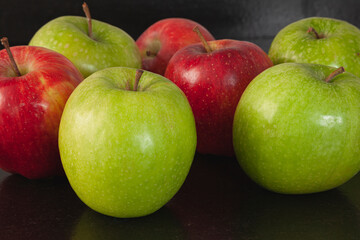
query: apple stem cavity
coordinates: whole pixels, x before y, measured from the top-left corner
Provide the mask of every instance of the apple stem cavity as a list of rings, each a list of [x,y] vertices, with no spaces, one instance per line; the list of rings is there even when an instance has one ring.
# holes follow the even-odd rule
[[[88,6],[86,2],[85,1],[82,5],[83,10],[87,19],[88,25],[88,36],[91,38],[93,38],[92,27],[92,21],[90,11]]]
[[[320,39],[324,38],[324,35],[323,34],[319,34],[314,28],[310,27],[309,27],[307,31],[307,33],[314,33],[314,34],[316,38],[316,39]]]
[[[193,29],[194,32],[196,32],[202,43],[207,52],[207,53],[211,53],[212,51],[212,50],[208,43],[204,37],[201,33],[198,27],[199,26],[195,26]]]
[[[5,48],[9,57],[11,64],[12,67],[14,72],[15,72],[16,76],[19,77],[21,76],[21,74],[17,65],[13,56],[12,51],[11,53],[9,42],[7,37],[4,37],[1,39],[1,43]]]
[[[144,71],[141,69],[137,69],[136,72],[134,87],[133,91],[134,89],[134,91],[138,91],[138,85],[141,77]]]
[[[153,52],[152,52],[149,50],[146,51],[146,56],[149,57],[156,57],[157,54]]]
[[[131,90],[130,86],[129,81],[126,81],[125,84],[125,89],[129,91]]]
[[[333,78],[340,74],[345,72],[344,68],[342,67],[340,67],[338,68],[329,75],[325,80],[325,82],[329,83]]]

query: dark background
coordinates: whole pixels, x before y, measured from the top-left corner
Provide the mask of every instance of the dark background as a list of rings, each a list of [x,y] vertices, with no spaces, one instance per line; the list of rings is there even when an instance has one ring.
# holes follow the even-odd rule
[[[226,38],[251,41],[258,44],[267,51],[272,39],[281,28],[294,21],[307,17],[315,16],[332,17],[345,20],[360,28],[360,1],[356,0],[295,0],[291,1],[281,0],[266,1],[252,0],[174,0],[170,1],[160,0],[87,0],[93,18],[106,22],[121,28],[131,35],[135,40],[147,27],[158,20],[169,17],[180,17],[189,18],[202,24],[218,39]],[[81,5],[84,1],[64,0],[53,1],[45,0],[26,1],[22,0],[0,0],[0,32],[2,36],[7,36],[13,45],[27,44],[36,31],[43,25],[54,18],[65,15],[83,15]]]

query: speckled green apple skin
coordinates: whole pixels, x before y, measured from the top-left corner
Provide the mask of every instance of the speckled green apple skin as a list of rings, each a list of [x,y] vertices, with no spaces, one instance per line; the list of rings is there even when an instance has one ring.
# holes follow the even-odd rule
[[[250,84],[242,96],[237,107],[234,119],[233,132],[234,145],[236,156],[242,168],[253,180],[265,188],[275,192],[290,194],[301,194],[319,192],[334,188],[344,183],[359,171],[360,159],[360,79],[349,73],[342,73],[327,84],[324,80],[335,68],[315,64],[283,63],[275,66],[258,75]]]
[[[191,108],[185,96],[177,86],[162,76],[148,72],[144,72],[139,82],[139,91],[131,91],[125,90],[127,80],[133,87],[136,69],[118,67],[105,69],[93,74],[82,82],[75,90],[67,102],[61,120],[59,132],[59,146],[62,163],[67,177],[72,187],[81,200],[91,208],[103,214],[122,218],[137,217],[150,214],[159,209],[170,200],[182,185],[188,173],[194,157],[196,146],[196,132],[194,118]]]
[[[350,72],[359,77],[360,77],[360,30],[355,26],[347,22],[335,19],[316,17],[311,17],[297,21],[285,27],[277,34],[272,43],[269,52],[269,56],[274,64],[289,62],[296,62],[321,64],[336,67],[344,67],[346,71]],[[324,38],[316,39],[314,33],[306,33],[310,26],[320,34],[324,35]]]
[[[62,54],[72,61],[85,78],[95,72],[104,68],[120,66],[137,68],[141,68],[141,57],[137,46],[132,38],[125,32],[119,28],[97,20],[92,19],[93,38],[88,37],[88,25],[85,17],[69,16],[64,16],[55,19],[49,22],[39,29],[30,41],[29,45],[40,46],[53,50]]]

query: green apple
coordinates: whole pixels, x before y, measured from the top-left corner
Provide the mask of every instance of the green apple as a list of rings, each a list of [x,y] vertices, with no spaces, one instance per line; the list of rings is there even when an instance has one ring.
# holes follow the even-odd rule
[[[157,210],[170,200],[182,185],[188,173],[194,157],[196,146],[196,132],[194,118],[191,108],[184,94],[177,86],[167,79],[159,75],[145,71],[137,85],[139,73],[136,69],[120,67],[115,67],[99,71],[86,78],[74,91],[67,102],[61,120],[59,132],[59,146],[62,163],[66,174],[72,187],[81,200],[91,208],[103,214],[123,218],[145,216]]]
[[[297,62],[321,64],[336,67],[344,67],[346,71],[350,72],[359,77],[360,77],[360,30],[355,26],[347,22],[335,19],[317,17],[313,17],[300,20],[289,25],[284,28],[277,34],[272,43],[269,51],[269,55],[274,64],[289,62]]]
[[[39,29],[30,41],[29,45],[45,47],[53,50],[62,54],[72,61],[85,78],[96,71],[106,68],[119,66],[141,68],[141,60],[140,53],[136,44],[132,38],[124,31],[112,25],[99,21],[90,19],[90,24],[85,17],[71,16],[64,16],[55,19],[49,22]]]
[[[259,74],[248,86],[238,104],[234,118],[233,131],[233,139],[236,156],[242,168],[253,180],[268,190],[281,193],[296,194],[310,193],[323,191],[337,187],[352,178],[360,169],[360,79],[352,74],[327,66],[314,64],[284,63],[275,66]]]

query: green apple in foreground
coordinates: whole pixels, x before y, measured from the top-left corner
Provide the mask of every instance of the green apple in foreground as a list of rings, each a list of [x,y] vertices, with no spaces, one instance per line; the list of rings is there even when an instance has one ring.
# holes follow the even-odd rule
[[[85,78],[96,71],[106,68],[119,66],[141,68],[141,57],[137,46],[133,39],[125,32],[119,28],[103,22],[95,20],[91,20],[90,15],[88,18],[75,16],[64,16],[55,19],[49,22],[39,29],[30,41],[29,45],[45,47],[60,53],[67,57],[77,67]]]
[[[272,191],[281,193],[296,194],[319,192],[334,188],[344,183],[352,177],[360,170],[360,79],[349,73],[331,67],[315,64],[283,63],[275,66],[258,75],[250,84],[242,96],[237,107],[234,119],[233,132],[234,145],[236,156],[242,168],[255,182]]]
[[[290,24],[284,28],[277,34],[272,43],[269,52],[269,56],[274,64],[289,62],[296,62],[321,64],[336,67],[344,67],[346,71],[360,77],[360,29],[350,23],[340,20],[329,18],[313,17],[300,20]]]
[[[67,102],[61,120],[59,132],[59,146],[62,163],[67,177],[72,187],[81,200],[91,208],[103,214],[118,217],[135,217],[147,215],[159,209],[172,198],[182,185],[189,171],[196,150],[196,132],[194,118],[191,108],[185,96],[177,86],[162,76],[145,71],[141,76],[141,71],[129,68],[118,67],[101,70],[93,74],[82,82],[74,91]]]

